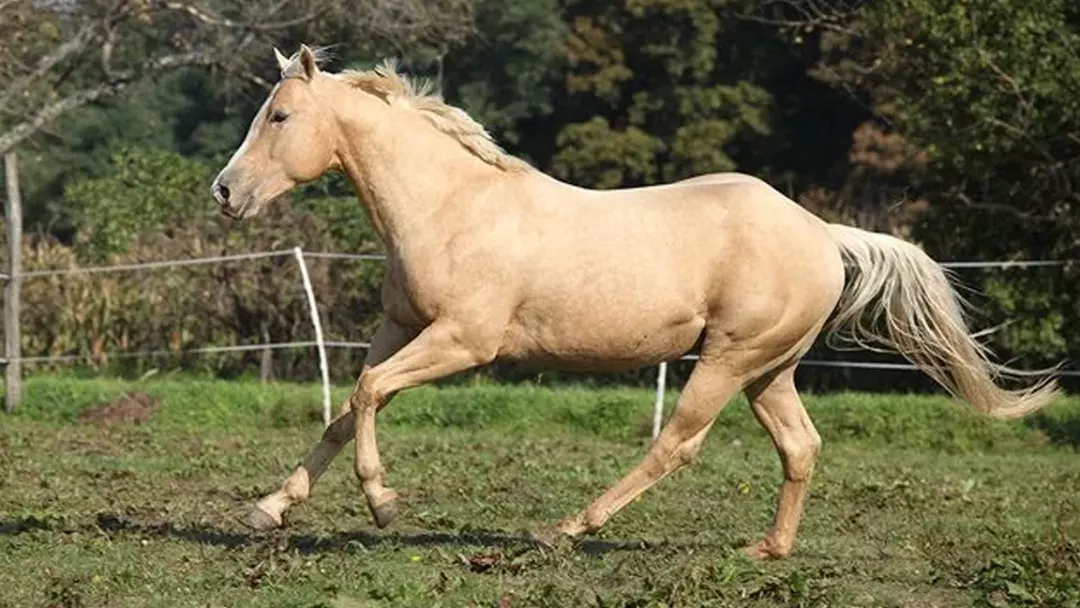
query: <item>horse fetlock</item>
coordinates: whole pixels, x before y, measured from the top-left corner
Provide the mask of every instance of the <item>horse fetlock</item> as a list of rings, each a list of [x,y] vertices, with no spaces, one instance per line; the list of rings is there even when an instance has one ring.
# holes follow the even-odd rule
[[[369,488],[377,493],[382,486],[385,469],[379,464],[373,464],[365,462],[355,462],[354,471],[366,493],[369,493]]]
[[[593,533],[597,531],[604,526],[611,516],[611,512],[607,509],[589,508],[581,519],[582,525],[584,529],[583,532]]]
[[[587,532],[587,525],[585,524],[583,515],[579,514],[562,520],[553,526],[544,530],[536,535],[538,539],[547,544],[553,544],[558,537],[562,537],[575,538]]]
[[[308,473],[303,467],[298,467],[286,481],[283,486],[283,491],[288,497],[294,501],[302,501],[308,498],[310,490],[310,481]]]

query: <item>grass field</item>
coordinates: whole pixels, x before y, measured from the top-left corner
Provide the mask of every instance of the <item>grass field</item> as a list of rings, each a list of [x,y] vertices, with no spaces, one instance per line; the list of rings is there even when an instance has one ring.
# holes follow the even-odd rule
[[[316,388],[182,379],[154,379],[139,383],[43,376],[28,380],[26,406],[0,422],[0,606],[500,606],[1080,606],[1080,400],[1071,398],[1022,423],[996,423],[944,398],[845,394],[805,398],[825,443],[795,555],[787,561],[758,564],[743,560],[736,548],[762,535],[771,520],[781,473],[776,454],[743,402],[724,410],[696,465],[670,477],[614,518],[600,534],[577,545],[547,549],[532,544],[527,533],[577,511],[637,462],[647,446],[650,391],[485,386],[417,389],[400,397],[382,414],[379,438],[389,484],[401,492],[407,507],[390,529],[376,532],[368,518],[347,451],[316,487],[312,501],[295,508],[283,530],[253,534],[237,522],[255,498],[277,486],[320,434]],[[86,419],[82,414],[130,390],[151,395],[158,405],[143,423]]]

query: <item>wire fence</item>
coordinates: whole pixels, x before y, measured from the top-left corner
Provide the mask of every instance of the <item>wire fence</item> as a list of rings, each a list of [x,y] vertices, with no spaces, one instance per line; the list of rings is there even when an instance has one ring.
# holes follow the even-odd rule
[[[101,266],[94,266],[54,269],[48,269],[22,272],[17,275],[21,278],[27,278],[84,274],[138,271],[166,268],[186,267],[220,263],[225,263],[255,260],[276,257],[295,256],[295,249],[273,251],[202,257],[183,260],[171,260]],[[310,253],[304,256],[311,257]]]
[[[307,252],[297,248],[176,260],[164,260],[112,265],[43,269],[0,275],[0,280],[19,280],[64,275],[147,271],[183,267],[244,262],[277,257],[293,257],[299,266],[302,284],[310,311],[314,340],[232,345],[212,345],[190,349],[104,352],[93,355],[49,355],[22,357],[20,353],[8,353],[0,362],[5,365],[64,363],[94,360],[99,357],[111,359],[208,354],[315,348],[319,353],[324,423],[329,425],[331,408],[330,399],[330,386],[326,349],[368,349],[371,343],[363,341],[324,341],[317,300],[308,273],[306,260],[310,259],[385,262],[387,256],[380,254],[357,254],[333,252]],[[940,263],[942,267],[953,269],[1001,269],[1047,267],[1062,267],[1072,262],[1060,260],[1019,260],[1015,261],[962,261]],[[866,361],[803,359],[799,365],[809,367],[918,371],[913,364]],[[657,434],[662,421],[668,362],[658,364],[653,426],[653,436]],[[1069,377],[1080,377],[1080,370],[1062,369],[1057,374]],[[698,357],[692,354],[679,357],[679,361],[695,361]]]

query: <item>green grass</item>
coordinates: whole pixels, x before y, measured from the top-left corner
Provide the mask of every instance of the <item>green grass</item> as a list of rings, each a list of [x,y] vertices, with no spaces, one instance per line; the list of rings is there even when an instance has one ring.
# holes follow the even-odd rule
[[[478,386],[418,389],[402,395],[380,416],[379,439],[389,483],[403,494],[407,507],[389,530],[373,530],[346,451],[316,487],[312,500],[294,509],[284,530],[254,535],[237,522],[255,498],[276,487],[319,437],[319,393],[316,387],[166,378],[138,382],[46,376],[27,380],[25,405],[13,416],[0,419],[0,606],[843,606],[1080,606],[1080,399],[1066,399],[1024,422],[994,422],[942,397],[848,394],[805,397],[825,444],[795,556],[783,562],[757,564],[741,559],[736,548],[759,537],[770,524],[781,474],[775,452],[742,401],[733,402],[720,416],[696,465],[667,479],[615,517],[601,533],[575,546],[546,549],[531,544],[526,534],[580,509],[637,462],[647,447],[652,394],[646,390]],[[130,389],[156,396],[162,404],[146,424],[84,424],[78,414]]]

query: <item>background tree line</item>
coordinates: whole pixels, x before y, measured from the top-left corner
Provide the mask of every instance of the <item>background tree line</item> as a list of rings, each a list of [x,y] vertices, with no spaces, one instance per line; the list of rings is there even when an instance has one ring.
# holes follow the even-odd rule
[[[561,179],[585,186],[611,188],[670,181],[705,172],[738,170],[760,176],[825,219],[893,233],[919,243],[938,260],[1080,259],[1080,6],[1068,0],[775,0],[374,0],[178,1],[164,0],[0,0],[0,148],[20,151],[28,237],[24,245],[27,265],[41,267],[182,257],[300,245],[309,250],[374,251],[379,246],[348,185],[334,176],[299,190],[260,222],[232,225],[220,219],[206,193],[214,171],[237,145],[276,74],[270,46],[290,52],[301,42],[332,45],[332,68],[363,67],[388,54],[403,57],[410,71],[437,79],[446,98],[485,123],[508,149]],[[25,353],[101,355],[110,351],[308,339],[308,321],[293,262],[286,260],[144,275],[26,282]],[[1080,359],[1080,264],[1060,268],[964,271],[960,278],[984,295],[972,295],[978,326],[997,328],[987,337],[1002,356],[1033,366]],[[313,272],[332,337],[362,341],[377,319],[379,265],[319,261]],[[250,369],[258,355],[175,361],[225,374]],[[301,351],[275,353],[277,375],[309,375],[315,358]],[[360,353],[335,354],[335,376],[352,376]],[[862,372],[855,378],[873,384],[882,379]],[[532,372],[493,370],[503,378]]]

